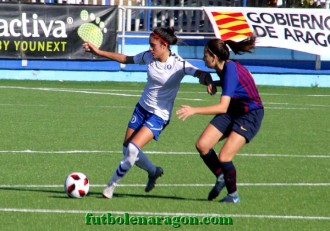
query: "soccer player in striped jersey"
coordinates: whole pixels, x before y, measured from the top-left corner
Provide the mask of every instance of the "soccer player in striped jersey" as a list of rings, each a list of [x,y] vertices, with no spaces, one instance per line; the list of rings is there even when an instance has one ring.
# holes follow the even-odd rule
[[[176,112],[178,118],[183,120],[195,114],[208,115],[215,115],[208,125],[202,133],[196,143],[196,147],[200,155],[204,162],[216,177],[216,183],[209,193],[208,200],[214,200],[226,186],[228,194],[219,202],[225,202],[238,203],[240,200],[237,190],[236,179],[236,170],[233,162],[233,158],[246,143],[249,143],[259,130],[264,114],[263,104],[259,95],[257,87],[251,74],[245,67],[238,62],[230,59],[230,53],[229,48],[236,54],[242,54],[250,51],[255,47],[256,37],[252,34],[251,36],[239,42],[230,40],[224,41],[220,39],[213,39],[208,41],[204,48],[204,55],[203,59],[207,67],[215,69],[220,80],[215,83],[223,89],[220,98],[219,103],[212,105],[200,107],[193,107],[186,105],[182,105]],[[217,155],[214,149],[215,144],[226,137],[222,147]]]
[[[145,86],[141,97],[136,106],[126,131],[123,146],[123,152],[124,156],[107,185],[103,191],[103,197],[108,198],[112,198],[114,190],[119,180],[135,165],[148,172],[148,181],[144,191],[149,192],[155,187],[156,181],[163,173],[163,169],[153,164],[141,149],[152,140],[158,140],[160,134],[170,122],[174,102],[182,80],[187,75],[191,75],[199,78],[199,82],[207,86],[207,92],[212,95],[216,93],[216,87],[212,80],[211,75],[207,72],[202,71],[177,55],[171,52],[170,45],[176,44],[178,40],[174,33],[174,28],[164,28],[160,27],[154,29],[149,38],[150,49],[134,56],[128,56],[114,52],[110,52],[97,49],[94,45],[89,42],[84,42],[83,47],[86,51],[125,64],[136,64],[147,65],[147,82]]]

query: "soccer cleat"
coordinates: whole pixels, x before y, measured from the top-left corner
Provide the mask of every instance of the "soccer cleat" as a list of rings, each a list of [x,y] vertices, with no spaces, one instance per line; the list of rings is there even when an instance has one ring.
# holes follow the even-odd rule
[[[232,196],[228,195],[219,201],[222,203],[239,203],[240,201],[240,200],[239,196]]]
[[[225,186],[225,181],[224,183],[223,175],[220,175],[217,179],[214,186],[209,193],[208,198],[209,202],[210,201],[216,198],[220,193]]]
[[[112,183],[112,184],[106,186],[103,191],[102,196],[103,194],[103,198],[105,198],[109,199],[113,197],[113,193],[116,186],[117,186],[116,183]]]
[[[148,180],[147,184],[145,188],[145,192],[149,192],[155,187],[156,181],[157,179],[163,175],[163,169],[160,167],[156,167],[156,170],[155,175],[151,176],[149,174],[148,179]]]

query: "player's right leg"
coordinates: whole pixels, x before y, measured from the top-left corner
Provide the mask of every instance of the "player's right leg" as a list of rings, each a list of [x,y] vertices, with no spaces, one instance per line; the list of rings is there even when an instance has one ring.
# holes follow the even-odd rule
[[[117,168],[112,177],[103,191],[103,197],[108,198],[112,198],[114,190],[119,180],[124,177],[127,172],[133,167],[138,157],[139,151],[140,150],[138,146],[132,142],[130,142],[127,147],[126,155],[124,157],[121,161]]]
[[[220,193],[225,186],[225,184],[221,167],[220,162],[216,153],[212,147],[220,140],[223,135],[218,129],[211,124],[209,124],[205,129],[196,142],[196,148],[200,154],[200,156],[206,165],[216,177],[216,181],[214,186],[210,191],[208,196],[208,200],[212,200],[216,198]]]

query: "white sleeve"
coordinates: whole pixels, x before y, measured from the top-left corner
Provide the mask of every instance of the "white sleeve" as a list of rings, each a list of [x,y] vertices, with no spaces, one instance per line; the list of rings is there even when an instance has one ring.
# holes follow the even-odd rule
[[[198,68],[194,66],[190,63],[186,61],[184,61],[184,70],[185,74],[194,76],[195,72],[200,68]]]
[[[133,57],[135,65],[136,64],[149,64],[152,59],[152,54],[148,51],[144,51],[146,52],[142,52],[138,54]]]

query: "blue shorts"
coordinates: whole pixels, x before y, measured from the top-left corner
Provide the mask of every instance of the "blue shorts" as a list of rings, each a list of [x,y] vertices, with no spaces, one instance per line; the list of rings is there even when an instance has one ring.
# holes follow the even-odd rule
[[[165,121],[160,117],[154,114],[147,111],[139,104],[137,104],[134,111],[130,121],[128,124],[128,127],[136,131],[140,129],[140,128],[144,126],[149,128],[152,132],[154,136],[154,140],[158,140],[160,134],[165,128],[169,123],[169,121]]]
[[[264,114],[264,110],[262,109],[258,109],[249,112],[243,115],[237,116],[232,115],[228,114],[219,114],[214,117],[211,121],[210,124],[211,124],[217,128],[220,132],[224,134],[224,137],[226,137],[230,134],[231,130],[236,132],[244,137],[245,137],[247,143],[249,143],[252,139],[257,133],[259,131]]]

